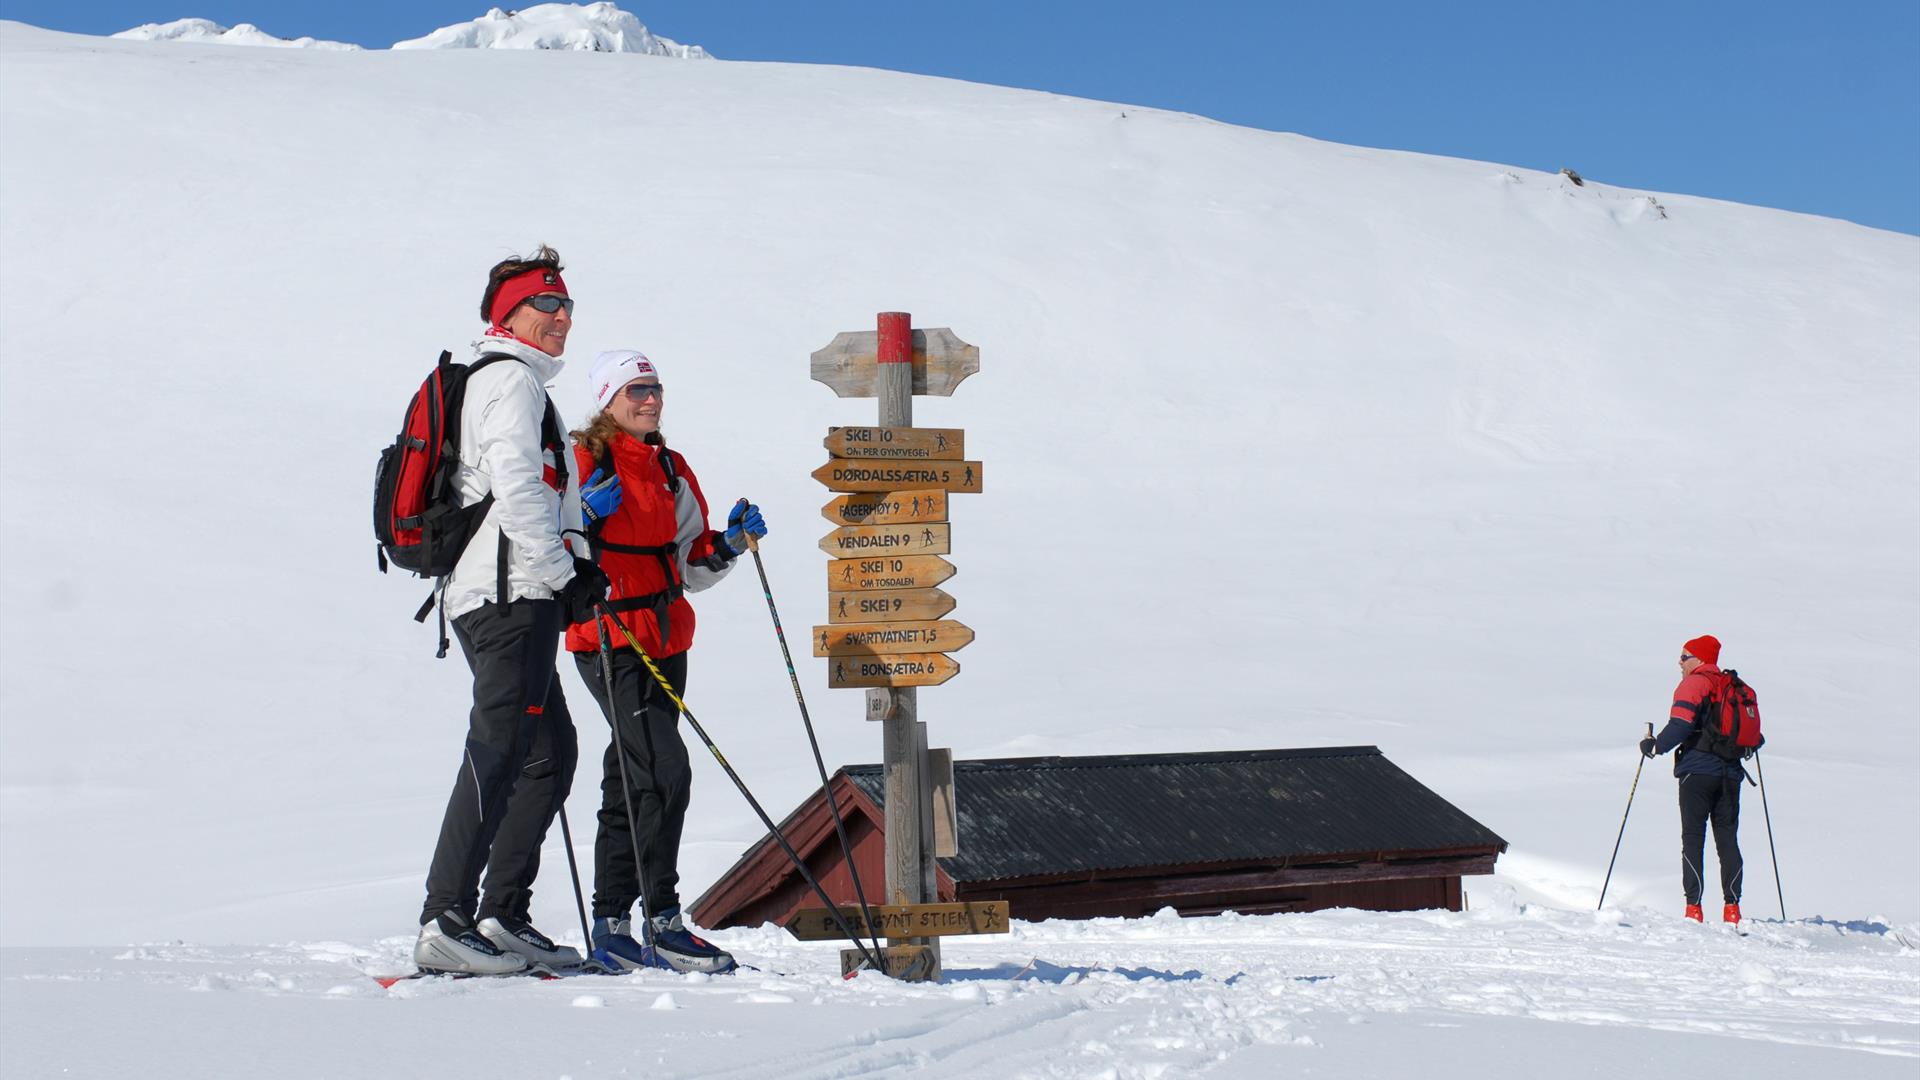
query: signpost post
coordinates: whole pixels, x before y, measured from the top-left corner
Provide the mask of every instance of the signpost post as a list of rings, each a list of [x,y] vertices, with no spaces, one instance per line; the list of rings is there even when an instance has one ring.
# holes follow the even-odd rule
[[[883,778],[888,906],[873,909],[894,946],[886,950],[888,973],[904,979],[939,979],[939,934],[1005,931],[1005,905],[996,908],[999,930],[967,929],[993,923],[977,911],[964,917],[935,915],[934,907],[975,909],[981,905],[935,905],[935,784],[941,781],[942,854],[953,844],[950,751],[928,749],[925,724],[918,719],[917,687],[942,684],[960,672],[949,652],[973,641],[973,630],[944,617],[954,606],[953,598],[934,586],[954,575],[954,566],[941,557],[951,551],[948,496],[982,491],[983,463],[966,459],[963,430],[912,427],[914,393],[945,396],[979,368],[979,351],[944,328],[916,332],[905,312],[883,312],[873,333],[844,332],[810,358],[812,376],[843,397],[877,397],[877,427],[832,427],[822,443],[833,458],[812,474],[837,495],[822,511],[836,527],[820,544],[828,554],[828,624],[814,627],[814,653],[828,662],[830,687],[868,687],[865,716],[883,724]]]

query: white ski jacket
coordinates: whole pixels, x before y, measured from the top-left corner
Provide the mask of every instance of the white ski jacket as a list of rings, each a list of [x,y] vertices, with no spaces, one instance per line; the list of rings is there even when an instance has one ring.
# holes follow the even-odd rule
[[[508,542],[508,600],[552,598],[574,575],[571,553],[563,539],[563,531],[582,529],[577,476],[569,475],[564,493],[547,481],[557,464],[553,453],[541,445],[541,424],[547,400],[545,386],[559,374],[564,362],[512,337],[485,336],[473,342],[473,360],[499,352],[515,359],[491,364],[475,373],[466,385],[461,424],[460,460],[455,482],[460,505],[474,505],[491,492],[495,500],[446,581],[441,599],[445,616],[451,620],[499,599],[499,543],[503,533]]]

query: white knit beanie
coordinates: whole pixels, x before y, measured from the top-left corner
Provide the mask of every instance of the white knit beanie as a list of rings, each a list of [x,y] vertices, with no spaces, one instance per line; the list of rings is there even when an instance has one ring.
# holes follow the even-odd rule
[[[597,355],[590,369],[590,381],[598,408],[604,409],[624,386],[638,378],[648,377],[659,382],[659,373],[647,356],[636,350],[609,350]]]

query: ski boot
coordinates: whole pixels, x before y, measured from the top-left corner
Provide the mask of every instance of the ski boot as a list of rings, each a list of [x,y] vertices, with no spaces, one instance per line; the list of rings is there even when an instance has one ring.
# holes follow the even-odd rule
[[[1704,922],[1702,906],[1696,903],[1686,905],[1684,916],[1686,919],[1697,922]]]
[[[647,926],[648,941],[658,961],[663,965],[684,973],[696,972],[719,974],[731,972],[738,966],[733,956],[685,929],[680,907],[667,908],[649,920]]]
[[[580,968],[586,961],[579,951],[569,946],[558,945],[525,921],[508,916],[481,918],[477,931],[504,954],[516,954],[524,958],[529,966],[540,966],[557,972]]]
[[[631,935],[631,921],[627,918],[600,917],[595,919],[592,929],[591,957],[615,972],[633,971],[648,968],[670,968],[657,957],[653,949],[637,940]]]
[[[501,975],[519,972],[528,966],[527,958],[515,952],[504,952],[476,930],[463,914],[451,910],[440,914],[422,926],[413,954],[414,962],[422,972],[437,974],[478,975]]]
[[[1736,901],[1724,904],[1723,913],[1723,923],[1732,924],[1737,928],[1742,919],[1740,907]]]

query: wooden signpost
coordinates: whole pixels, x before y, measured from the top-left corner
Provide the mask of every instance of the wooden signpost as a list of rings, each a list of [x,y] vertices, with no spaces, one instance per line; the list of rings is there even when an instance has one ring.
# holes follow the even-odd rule
[[[822,445],[836,458],[959,460],[964,458],[964,432],[958,429],[865,427],[831,427]]]
[[[955,607],[954,598],[935,586],[954,576],[955,566],[940,556],[951,552],[948,496],[983,491],[983,464],[967,458],[962,429],[912,427],[913,395],[945,396],[979,368],[979,351],[944,328],[914,331],[907,313],[880,313],[876,332],[844,332],[810,358],[812,377],[843,397],[876,397],[879,405],[876,425],[831,427],[822,443],[831,459],[811,474],[836,495],[821,511],[836,528],[820,542],[828,555],[828,624],[814,627],[814,654],[828,663],[830,687],[868,687],[865,716],[883,724],[883,780],[887,875],[885,895],[899,902],[873,908],[880,930],[892,941],[880,957],[888,974],[905,980],[939,980],[941,934],[1005,932],[1005,904],[931,904],[937,898],[935,857],[958,853],[950,750],[928,747],[925,724],[918,719],[917,687],[943,684],[960,672],[950,654],[974,640],[971,628],[943,617]],[[825,909],[799,913],[788,928],[805,941],[839,936]],[[859,950],[842,950],[843,974],[862,963]],[[854,927],[865,926],[857,908],[845,908]]]
[[[888,652],[951,652],[962,648],[974,639],[973,630],[954,619],[929,622],[871,623],[814,627],[813,648],[814,656],[873,655]]]
[[[940,588],[833,593],[829,599],[829,621],[833,623],[884,622],[890,621],[903,622],[937,620],[951,612],[956,605],[955,599]]]
[[[950,525],[943,523],[847,526],[830,533],[820,541],[821,548],[838,559],[872,555],[940,555],[950,552]]]
[[[856,460],[836,459],[815,470],[812,475],[831,490],[843,492],[887,493],[902,489],[936,488],[955,493],[979,493],[982,489],[982,463],[977,461],[929,461],[925,462]]]
[[[940,685],[959,673],[960,665],[945,653],[916,653],[912,654],[875,654],[829,657],[829,687],[834,688],[887,687],[914,687]]]
[[[885,557],[835,560],[828,564],[828,589],[833,592],[884,589],[905,589],[930,588],[952,577],[957,570],[951,563],[937,556],[889,556]]]
[[[837,909],[847,925],[862,937],[882,936],[891,940],[919,937],[1008,933],[1010,928],[1008,906],[1004,900],[906,905],[869,905],[875,921],[870,926],[858,906],[841,906]],[[844,935],[826,908],[812,908],[796,911],[784,927],[795,939],[805,941],[836,940]]]
[[[823,507],[822,514],[828,521],[843,525],[915,524],[946,521],[947,492],[937,489],[916,489],[884,493],[861,493],[838,496]]]

